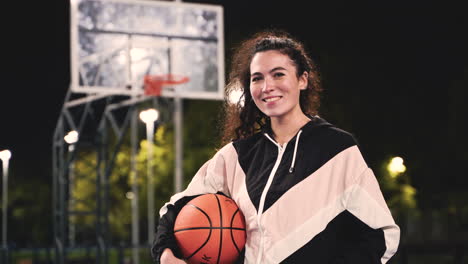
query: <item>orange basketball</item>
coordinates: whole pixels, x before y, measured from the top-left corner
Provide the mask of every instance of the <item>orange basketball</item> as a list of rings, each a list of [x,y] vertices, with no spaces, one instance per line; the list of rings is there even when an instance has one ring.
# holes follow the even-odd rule
[[[189,263],[234,263],[238,258],[245,245],[246,235],[246,229],[244,216],[236,204],[231,198],[218,194],[204,194],[193,199],[184,206],[179,213],[176,219],[174,227],[174,233],[176,240],[185,260]]]

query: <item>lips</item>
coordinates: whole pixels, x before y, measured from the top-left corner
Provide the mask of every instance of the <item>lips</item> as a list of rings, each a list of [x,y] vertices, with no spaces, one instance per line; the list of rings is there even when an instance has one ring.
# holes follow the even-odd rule
[[[270,97],[266,97],[261,100],[265,102],[267,103],[277,101],[283,97],[281,96],[268,96]]]

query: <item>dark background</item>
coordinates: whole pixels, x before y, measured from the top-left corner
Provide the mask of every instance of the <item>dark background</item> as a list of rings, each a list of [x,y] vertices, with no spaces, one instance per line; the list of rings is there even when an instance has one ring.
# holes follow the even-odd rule
[[[446,206],[447,193],[467,194],[468,132],[468,118],[466,102],[468,85],[468,24],[466,11],[461,4],[448,1],[306,1],[253,1],[190,1],[224,6],[226,61],[228,66],[232,46],[255,31],[269,27],[285,29],[304,42],[321,70],[325,90],[321,113],[324,118],[355,134],[371,166],[375,168],[392,154],[404,157],[413,186],[418,190],[417,197],[421,207],[435,208]],[[0,98],[0,150],[9,148],[12,152],[10,163],[10,182],[38,180],[52,184],[51,141],[70,80],[69,53],[69,1],[11,2],[6,6],[2,20],[2,84]]]

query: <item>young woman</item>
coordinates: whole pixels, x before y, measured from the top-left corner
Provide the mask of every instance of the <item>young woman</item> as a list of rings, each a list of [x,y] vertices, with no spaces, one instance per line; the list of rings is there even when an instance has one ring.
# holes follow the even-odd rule
[[[243,99],[234,109],[228,105],[224,137],[231,140],[201,167],[185,191],[174,195],[160,211],[160,219],[152,254],[157,263],[182,263],[172,231],[174,222],[178,212],[189,200],[200,194],[221,192],[234,199],[244,214],[247,226],[247,239],[242,263],[348,263],[352,264],[385,263],[395,254],[399,243],[399,228],[395,223],[384,199],[375,176],[364,160],[352,135],[332,125],[317,115],[321,85],[315,65],[306,53],[302,44],[285,33],[261,32],[244,42],[237,50],[233,58],[228,90],[239,89],[243,90]]]

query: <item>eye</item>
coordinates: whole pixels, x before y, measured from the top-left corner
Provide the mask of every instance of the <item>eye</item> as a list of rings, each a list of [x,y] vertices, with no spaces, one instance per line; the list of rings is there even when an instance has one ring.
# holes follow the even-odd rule
[[[262,79],[263,78],[259,76],[255,76],[251,78],[251,82],[256,82]]]
[[[275,72],[274,75],[275,78],[277,78],[281,77],[285,75],[283,72]]]

